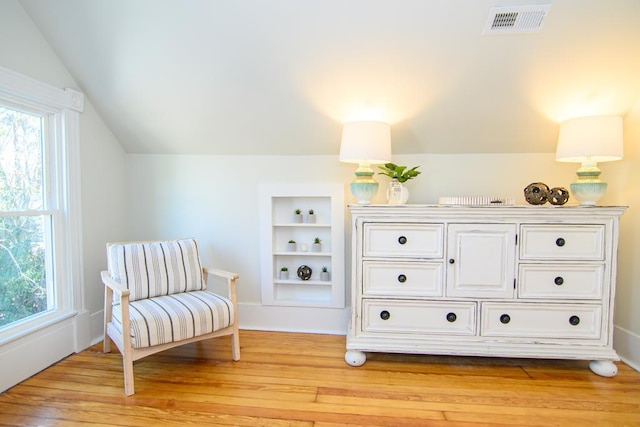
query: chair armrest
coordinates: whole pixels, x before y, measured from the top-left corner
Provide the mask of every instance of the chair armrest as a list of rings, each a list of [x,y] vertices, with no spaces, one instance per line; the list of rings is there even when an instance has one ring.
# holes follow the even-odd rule
[[[216,276],[225,279],[227,283],[229,296],[234,306],[238,305],[237,304],[236,282],[239,277],[238,273],[235,273],[223,270],[205,267],[204,266],[203,271],[205,275],[205,282],[209,275]]]
[[[204,266],[203,270],[205,274],[209,274],[221,277],[222,278],[229,280],[237,280],[240,276],[236,273],[231,272],[223,270],[205,267]]]
[[[109,275],[108,271],[101,271],[101,277],[104,284],[106,286],[121,297],[128,297],[130,293],[129,289],[128,289],[118,282],[112,279]]]

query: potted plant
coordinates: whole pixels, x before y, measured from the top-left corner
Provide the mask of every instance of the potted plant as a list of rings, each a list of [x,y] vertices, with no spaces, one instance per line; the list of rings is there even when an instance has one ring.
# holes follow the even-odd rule
[[[315,213],[313,209],[309,209],[308,212],[308,214],[306,220],[307,223],[315,223],[316,221],[316,217]]]
[[[279,272],[279,279],[283,280],[287,280],[289,277],[288,267],[282,267]]]
[[[295,209],[294,214],[294,218],[293,218],[295,223],[302,223],[303,221],[303,217],[300,209]]]
[[[289,240],[288,245],[288,251],[292,252],[296,252],[297,250],[297,245],[295,240]]]
[[[420,167],[416,166],[410,169],[406,166],[397,165],[393,163],[387,163],[381,166],[378,166],[381,171],[379,174],[389,176],[392,180],[391,186],[395,186],[400,185],[401,197],[400,204],[405,204],[408,200],[409,196],[409,192],[404,183],[418,176],[421,172],[416,170]],[[387,191],[387,196],[389,200],[392,196],[391,191]]]
[[[330,279],[330,275],[326,266],[323,266],[322,269],[320,276],[320,279],[323,281],[329,281]]]
[[[319,237],[316,237],[312,245],[312,251],[315,252],[321,252],[321,241]]]

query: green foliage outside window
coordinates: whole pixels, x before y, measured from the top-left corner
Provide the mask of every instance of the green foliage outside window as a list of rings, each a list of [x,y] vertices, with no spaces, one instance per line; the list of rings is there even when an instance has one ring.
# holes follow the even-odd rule
[[[45,273],[45,239],[44,232],[49,215],[37,213],[43,209],[42,124],[41,117],[0,106],[0,276],[0,327],[47,310],[47,291]]]

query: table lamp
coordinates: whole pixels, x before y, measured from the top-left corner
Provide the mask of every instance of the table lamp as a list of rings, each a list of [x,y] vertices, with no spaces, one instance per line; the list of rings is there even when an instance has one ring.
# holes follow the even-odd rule
[[[571,119],[561,123],[557,146],[556,160],[562,162],[574,162],[581,163],[581,167],[576,172],[578,180],[570,185],[571,190],[580,205],[594,206],[607,190],[607,183],[601,181],[599,177],[601,172],[596,163],[623,159],[623,141],[622,118],[615,116],[591,116]]]
[[[374,173],[369,165],[388,163],[391,159],[391,149],[390,124],[376,121],[355,121],[344,124],[339,157],[339,161],[347,163],[355,163],[360,165],[355,172],[356,178],[350,185],[352,193],[360,205],[368,205],[377,192],[378,184],[373,177]]]

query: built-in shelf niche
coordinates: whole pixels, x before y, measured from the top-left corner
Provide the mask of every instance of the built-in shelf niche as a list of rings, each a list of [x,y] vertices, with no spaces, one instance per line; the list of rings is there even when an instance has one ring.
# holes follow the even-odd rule
[[[345,299],[344,260],[344,209],[343,184],[333,183],[283,184],[262,184],[260,189],[261,255],[261,275],[262,305],[271,305],[320,307],[343,308]],[[297,270],[302,264],[310,267],[312,271],[311,277],[307,280],[298,279]],[[329,280],[321,280],[320,274],[323,267],[327,267],[330,276]],[[296,222],[294,215],[295,209],[300,209],[303,216],[303,222]],[[289,277],[285,279],[280,278],[279,273],[282,267],[288,267]],[[321,250],[317,252],[312,248],[316,237],[321,240]],[[308,222],[308,210],[314,210],[316,220]],[[289,249],[288,242],[295,239],[297,247],[295,251]]]

